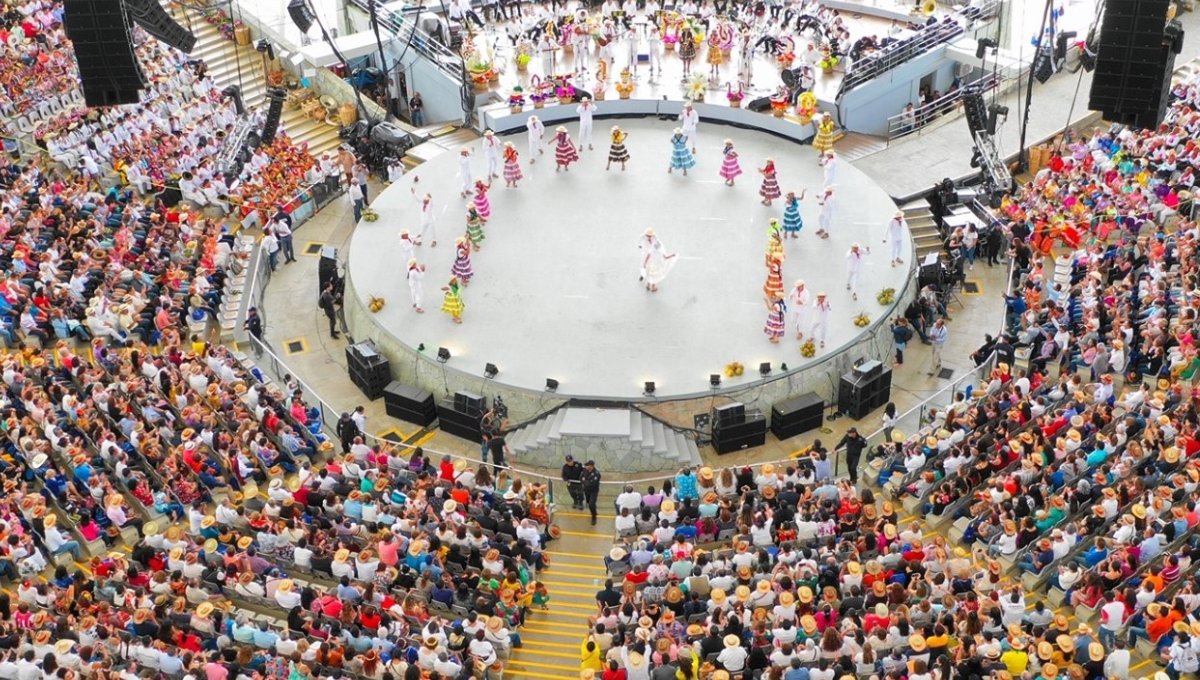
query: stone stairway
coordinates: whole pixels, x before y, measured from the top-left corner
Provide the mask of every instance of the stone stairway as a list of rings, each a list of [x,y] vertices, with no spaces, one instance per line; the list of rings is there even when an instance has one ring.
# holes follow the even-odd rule
[[[526,465],[555,469],[561,466],[565,455],[570,454],[579,460],[594,459],[601,470],[646,471],[678,469],[682,464],[701,465],[702,460],[695,441],[672,429],[662,422],[634,409],[602,409],[563,407],[507,434],[506,438],[517,460]]]
[[[916,260],[920,262],[927,255],[931,253],[941,253],[943,248],[943,241],[941,233],[933,216],[927,201],[921,199],[901,206],[910,230],[914,244]]]
[[[841,159],[853,162],[883,150],[887,148],[887,141],[884,137],[846,131],[837,141],[834,150]]]
[[[197,40],[191,56],[207,63],[209,73],[220,89],[235,84],[241,84],[243,101],[248,109],[265,107],[266,82],[262,55],[251,46],[238,46],[234,41],[225,39],[218,29],[204,20],[199,12],[178,8],[173,13],[179,23],[193,32]],[[305,115],[299,108],[289,109],[285,106],[281,119],[280,128],[285,131],[297,145],[308,144],[309,152],[315,156],[337,147],[341,142],[338,133],[340,128],[322,121],[316,121]]]

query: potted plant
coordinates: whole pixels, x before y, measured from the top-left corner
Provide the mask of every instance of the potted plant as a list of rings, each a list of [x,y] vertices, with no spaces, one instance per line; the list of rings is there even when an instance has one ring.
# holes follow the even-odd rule
[[[622,70],[619,81],[615,85],[618,94],[620,99],[629,99],[636,85],[632,82],[632,75],[628,68]]]
[[[735,108],[740,108],[745,95],[743,87],[743,83],[739,82],[739,88],[736,92],[732,90],[731,84],[727,83],[727,97],[730,107]]]
[[[508,98],[508,105],[512,114],[522,113],[525,100],[523,90],[520,86],[513,87],[513,89]]]

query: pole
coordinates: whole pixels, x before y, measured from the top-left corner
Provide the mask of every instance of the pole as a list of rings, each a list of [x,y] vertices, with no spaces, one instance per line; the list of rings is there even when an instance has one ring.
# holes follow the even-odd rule
[[[387,65],[387,61],[383,45],[380,34],[379,21],[377,13],[375,0],[366,0],[369,13],[370,21],[375,37],[380,64],[380,70],[386,80],[385,88],[390,91],[391,71]],[[396,113],[389,100],[388,112],[389,116],[394,116]]]
[[[1028,167],[1028,160],[1026,144],[1034,81],[1033,66],[1036,66],[1038,59],[1042,52],[1045,35],[1052,9],[1053,0],[1046,0],[1043,19],[1038,37],[1037,49],[1032,60],[1026,94],[1025,105],[1021,124],[1018,157],[1018,172],[1024,172]]]

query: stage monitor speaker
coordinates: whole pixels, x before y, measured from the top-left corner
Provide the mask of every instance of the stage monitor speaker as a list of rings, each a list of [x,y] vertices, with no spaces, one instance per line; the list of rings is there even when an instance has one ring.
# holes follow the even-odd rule
[[[457,391],[454,396],[455,409],[460,412],[468,414],[478,418],[482,416],[485,411],[485,401],[483,396],[463,391]]]
[[[721,427],[739,424],[745,421],[746,417],[744,404],[737,402],[714,408],[712,421],[715,427]]]
[[[713,444],[719,454],[724,454],[752,447],[764,445],[766,440],[767,424],[766,418],[760,413],[755,412],[746,415],[744,423],[715,427],[713,433]]]
[[[196,38],[192,32],[179,25],[165,10],[162,4],[155,0],[125,0],[125,6],[131,19],[158,40],[185,53],[190,53],[195,46]]]
[[[288,12],[293,22],[301,32],[307,34],[315,20],[315,16],[308,6],[306,0],[291,0],[288,4]]]
[[[770,429],[777,439],[787,439],[812,430],[818,429],[821,425],[826,402],[815,393],[810,392],[786,401],[776,403],[772,408],[770,423]]]
[[[771,101],[769,97],[761,97],[749,101],[746,105],[747,110],[758,113],[764,112],[769,110],[771,106]]]
[[[440,429],[450,434],[478,443],[482,442],[482,436],[480,418],[460,412],[455,408],[454,399],[446,398],[437,403],[437,412]]]
[[[1103,112],[1105,118],[1115,122],[1143,128],[1156,127],[1165,115],[1174,63],[1174,56],[1183,39],[1183,29],[1175,22],[1167,23],[1169,0],[1112,0],[1106,3],[1099,36],[1095,71],[1089,95],[1089,108]]]
[[[146,80],[134,51],[129,20],[122,0],[64,0],[64,29],[73,44],[85,101],[87,107],[103,107],[139,103],[141,90],[146,86]]]
[[[437,418],[437,410],[435,400],[430,392],[395,381],[384,387],[383,396],[387,415],[426,427],[433,423]]]

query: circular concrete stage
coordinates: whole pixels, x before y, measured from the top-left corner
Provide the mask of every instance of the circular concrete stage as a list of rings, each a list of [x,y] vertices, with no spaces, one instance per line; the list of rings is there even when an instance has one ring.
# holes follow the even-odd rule
[[[552,145],[530,165],[525,134],[509,136],[520,152],[525,178],[516,190],[496,179],[489,194],[492,210],[482,249],[472,255],[475,276],[464,291],[465,313],[461,326],[439,310],[454,257],[454,239],[465,231],[465,199],[459,198],[458,153],[450,152],[430,160],[372,201],[380,220],[358,225],[349,247],[351,327],[356,338],[371,337],[412,363],[432,363],[440,346],[453,353],[433,391],[478,377],[477,390],[504,388],[540,394],[548,377],[560,381],[557,396],[626,401],[642,401],[644,381],[655,381],[658,400],[710,394],[709,376],[735,360],[748,367],[742,378],[724,378],[720,392],[738,390],[759,381],[759,363],[786,364],[792,374],[866,341],[866,333],[852,322],[861,311],[871,316],[873,334],[880,335],[879,318],[893,311],[876,302],[877,291],[890,286],[903,294],[910,276],[911,250],[906,250],[904,267],[890,267],[884,227],[896,208],[887,195],[845,160],[839,160],[836,178],[838,201],[831,239],[816,237],[823,172],[812,149],[763,133],[701,122],[696,166],[685,176],[667,173],[673,123],[650,119],[596,120],[595,147],[567,172],[555,172]],[[782,218],[782,200],[769,207],[760,204],[758,168],[768,156],[775,158],[782,190],[808,190],[802,208],[805,226],[799,238],[786,240],[785,286],[804,278],[813,294],[826,290],[834,310],[826,348],[809,360],[801,356],[792,328],[777,346],[762,332],[767,314],[763,293],[768,218]],[[432,193],[438,218],[438,245],[417,247],[417,258],[426,265],[424,315],[413,311],[397,236],[402,227],[419,232],[418,205],[410,190],[415,184],[417,194]],[[668,251],[679,254],[676,266],[656,294],[639,283],[639,236],[652,226]],[[609,131],[614,122],[630,133],[628,170],[605,170]],[[856,302],[846,288],[846,253],[854,240],[870,247]],[[718,175],[724,138],[734,139],[745,172],[730,189]],[[388,305],[376,315],[361,313],[369,296],[385,296]],[[476,143],[473,170],[477,177],[486,173],[486,161]],[[482,372],[490,361],[500,372],[488,386]],[[427,365],[418,373],[435,375]],[[577,137],[577,123],[567,127]]]

